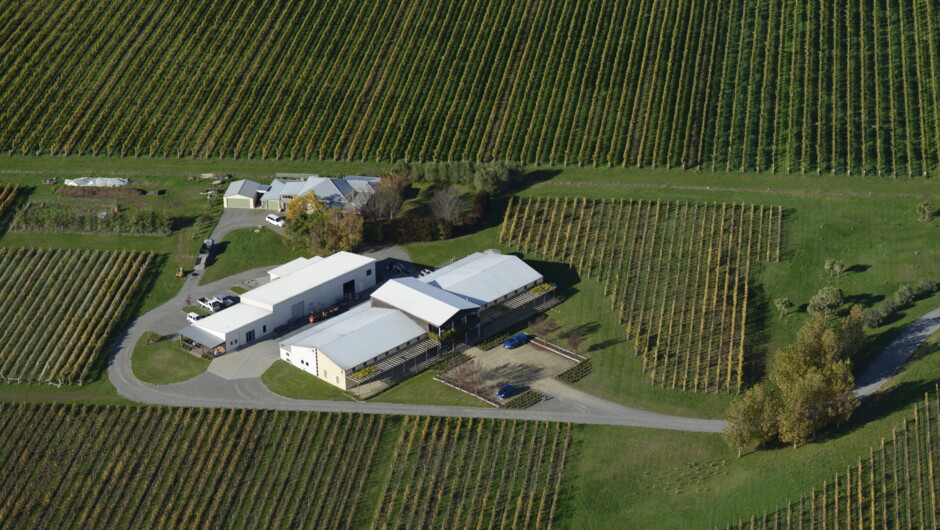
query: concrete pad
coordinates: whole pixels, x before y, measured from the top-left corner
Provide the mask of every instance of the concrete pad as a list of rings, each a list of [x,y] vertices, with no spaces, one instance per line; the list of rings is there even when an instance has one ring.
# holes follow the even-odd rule
[[[278,340],[268,340],[250,347],[230,353],[217,358],[212,361],[207,371],[227,380],[254,378],[260,377],[273,363],[279,359]]]
[[[499,346],[487,351],[480,350],[476,348],[468,350],[467,354],[472,357],[480,370],[484,383],[493,388],[494,392],[504,385],[511,384],[517,387],[534,387],[537,382],[547,379],[551,379],[576,364],[575,362],[556,354],[535,347],[531,344],[526,344],[510,351]]]

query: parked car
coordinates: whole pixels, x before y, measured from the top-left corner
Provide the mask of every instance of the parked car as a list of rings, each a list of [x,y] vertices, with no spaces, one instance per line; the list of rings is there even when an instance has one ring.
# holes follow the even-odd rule
[[[502,344],[505,349],[513,349],[523,345],[528,342],[530,338],[528,334],[522,333],[513,336],[508,339]]]
[[[285,218],[281,216],[274,214],[268,214],[264,220],[269,223],[274,225],[278,227],[284,227],[286,223]]]
[[[186,316],[187,321],[190,323],[194,323],[202,318],[200,315],[194,312],[189,312]]]
[[[512,384],[507,384],[500,388],[496,395],[498,399],[506,399],[510,397],[516,393],[516,389]]]
[[[200,254],[205,254],[209,253],[210,250],[214,244],[214,240],[210,238],[208,238],[203,241],[203,243],[200,248]]]
[[[213,312],[220,310],[224,307],[223,304],[216,300],[212,300],[205,298],[198,298],[197,301],[198,305],[208,311]]]

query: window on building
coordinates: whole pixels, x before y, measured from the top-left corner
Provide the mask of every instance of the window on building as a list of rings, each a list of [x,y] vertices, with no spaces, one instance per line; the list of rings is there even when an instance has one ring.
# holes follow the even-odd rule
[[[366,274],[366,276],[370,276],[372,275],[372,271],[371,269],[367,269]]]
[[[339,378],[340,377],[336,376],[336,384],[339,385]]]
[[[327,378],[328,377],[326,369],[325,371],[324,369],[323,374],[324,378]]]
[[[255,330],[249,330],[246,334],[246,342],[251,342],[255,340]]]
[[[266,333],[266,325],[263,325],[262,330],[263,333]]]

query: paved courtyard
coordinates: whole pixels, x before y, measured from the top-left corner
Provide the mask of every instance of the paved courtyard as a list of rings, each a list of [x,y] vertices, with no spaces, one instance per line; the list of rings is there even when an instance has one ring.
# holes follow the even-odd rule
[[[488,351],[472,348],[466,352],[479,367],[484,384],[495,392],[503,385],[510,384],[519,388],[529,387],[534,388],[544,380],[548,380],[575,365],[575,362],[556,354],[539,349],[530,343],[511,350],[504,349],[501,345]]]

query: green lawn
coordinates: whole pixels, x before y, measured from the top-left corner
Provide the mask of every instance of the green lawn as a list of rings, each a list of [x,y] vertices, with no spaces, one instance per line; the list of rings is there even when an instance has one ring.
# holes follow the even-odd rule
[[[187,314],[191,312],[197,313],[199,316],[205,317],[209,315],[210,313],[201,307],[197,306],[185,306],[182,310],[183,313]]]
[[[833,477],[869,454],[869,448],[875,446],[908,416],[914,402],[923,400],[925,392],[933,392],[935,382],[940,376],[940,333],[936,333],[880,395],[863,405],[848,424],[836,432],[822,434],[814,441],[798,448],[783,447],[750,453],[741,458],[716,435],[712,435],[606,426],[582,426],[577,429],[577,441],[567,484],[570,501],[565,508],[573,514],[572,528],[600,528],[610,526],[612,521],[629,521],[634,528],[665,528],[720,527],[765,510],[769,512],[789,501],[799,502],[799,497]]]
[[[297,368],[282,360],[278,360],[262,374],[261,380],[271,391],[282,396],[294,399],[311,400],[325,400],[338,401],[351,400],[340,389],[329,384],[316,377]]]
[[[200,280],[200,284],[206,284],[246,270],[262,267],[279,265],[300,257],[308,257],[310,253],[303,249],[292,249],[285,239],[271,230],[263,227],[259,230],[252,228],[234,230],[221,239],[215,246],[210,262]]]
[[[229,289],[235,294],[240,295],[247,293],[249,290],[240,286],[234,286]]]
[[[435,370],[429,370],[408,379],[386,391],[372,398],[371,401],[392,403],[476,407],[492,407],[485,402],[470,395],[455,389],[433,379],[439,373]]]
[[[141,405],[126,399],[119,395],[115,388],[107,378],[106,373],[102,373],[99,379],[80,385],[67,385],[59,387],[48,384],[0,383],[0,401],[9,402],[44,403],[76,403],[85,404],[134,406]]]
[[[131,364],[134,375],[142,381],[153,384],[166,384],[184,381],[192,378],[202,373],[208,368],[210,361],[195,356],[180,349],[174,340],[162,339],[153,344],[148,344],[148,338],[146,333],[138,341],[132,354]]]

